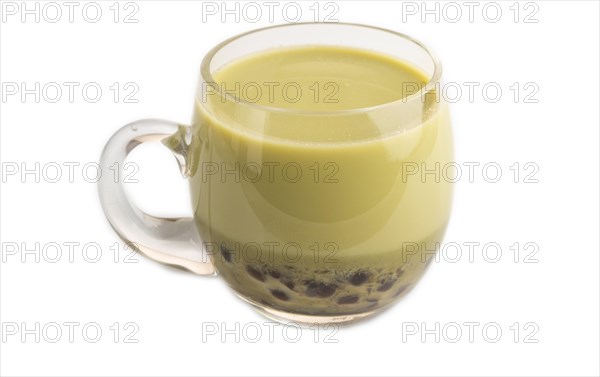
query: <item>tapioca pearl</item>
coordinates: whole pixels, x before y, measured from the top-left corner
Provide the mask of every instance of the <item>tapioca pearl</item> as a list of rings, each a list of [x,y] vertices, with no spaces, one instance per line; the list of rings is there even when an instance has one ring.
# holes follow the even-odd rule
[[[381,281],[380,280],[380,284],[377,289],[378,292],[384,292],[389,290],[394,284],[397,280],[398,279],[388,278]]]
[[[278,299],[283,301],[287,301],[289,300],[289,296],[284,292],[279,290],[271,290],[271,294]]]
[[[310,280],[305,283],[306,290],[305,292],[307,296],[312,297],[317,297],[324,298],[331,297],[335,292],[338,286],[334,284],[329,284],[313,281],[315,280]]]
[[[249,265],[247,265],[246,268],[246,270],[250,276],[251,276],[257,280],[263,282],[265,281],[265,277],[263,273],[257,269]]]
[[[359,301],[359,296],[357,295],[347,295],[339,298],[338,297],[337,304],[343,305],[348,304],[353,304]]]
[[[224,244],[221,244],[220,247],[221,254],[224,260],[230,263],[231,263],[232,257],[233,252],[227,248]]]
[[[398,277],[398,278],[403,275],[404,271],[403,267],[399,267],[396,271],[396,277]]]
[[[359,286],[363,284],[369,279],[371,275],[369,272],[365,271],[358,271],[353,273],[349,276],[348,280],[351,284],[355,286]]]
[[[279,279],[281,276],[281,274],[277,269],[273,268],[268,268],[267,271],[267,273],[271,276],[276,279]]]
[[[295,285],[294,281],[287,279],[280,279],[280,280],[285,286],[291,290],[293,290],[295,286]]]

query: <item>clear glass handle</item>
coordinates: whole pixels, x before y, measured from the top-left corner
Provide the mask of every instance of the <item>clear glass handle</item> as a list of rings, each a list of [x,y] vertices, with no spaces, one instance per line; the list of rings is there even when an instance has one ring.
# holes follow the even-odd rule
[[[187,155],[191,134],[190,127],[163,120],[146,119],[134,122],[123,127],[114,134],[104,148],[100,162],[102,174],[99,184],[99,194],[102,207],[109,222],[122,239],[132,244],[138,251],[159,262],[180,267],[201,275],[215,274],[215,269],[206,252],[196,230],[193,218],[160,218],[146,214],[128,200],[122,182],[106,172],[116,167],[120,172],[119,177],[123,176],[123,166],[128,154],[139,145],[146,142],[162,142],[174,155],[184,176],[188,175]]]

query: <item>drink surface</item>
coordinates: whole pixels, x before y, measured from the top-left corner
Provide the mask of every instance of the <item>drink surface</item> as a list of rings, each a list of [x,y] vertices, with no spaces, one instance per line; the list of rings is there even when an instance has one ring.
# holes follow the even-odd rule
[[[425,74],[406,63],[374,52],[348,48],[307,46],[276,49],[252,55],[221,67],[214,75],[215,86],[204,91],[196,103],[190,159],[192,170],[191,187],[196,223],[220,273],[239,294],[256,303],[291,312],[324,316],[365,312],[387,305],[409,290],[420,277],[443,235],[450,213],[452,186],[439,176],[445,165],[452,161],[452,139],[447,106],[441,102],[432,113],[422,112],[423,102],[401,102],[427,80]],[[217,90],[260,106],[223,99]],[[423,169],[436,170],[437,174],[421,175]],[[358,110],[371,107],[373,111]]]
[[[363,108],[392,102],[413,93],[415,86],[423,85],[428,79],[414,67],[387,56],[368,51],[339,47],[306,46],[302,48],[281,48],[249,56],[231,63],[221,69],[214,74],[215,81],[220,87],[250,102],[262,105],[298,110],[323,110],[330,111]]]

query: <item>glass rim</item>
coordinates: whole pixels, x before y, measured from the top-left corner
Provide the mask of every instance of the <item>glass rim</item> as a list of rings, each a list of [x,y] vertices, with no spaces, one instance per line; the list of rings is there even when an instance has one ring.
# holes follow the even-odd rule
[[[406,104],[417,98],[424,98],[424,95],[434,89],[440,82],[442,71],[441,63],[435,54],[425,44],[414,38],[405,34],[381,27],[357,23],[335,22],[297,22],[299,23],[282,24],[274,25],[251,30],[234,36],[225,40],[214,47],[206,54],[202,61],[200,69],[201,79],[208,84],[214,84],[215,95],[216,94],[229,101],[233,101],[236,105],[242,105],[254,109],[269,112],[308,115],[338,115],[364,113],[396,105]],[[310,25],[326,25],[331,26],[338,25],[369,29],[388,33],[412,42],[422,49],[429,57],[433,65],[433,71],[428,80],[419,91],[396,100],[370,106],[349,109],[329,110],[306,110],[264,105],[250,102],[222,90],[215,80],[211,72],[210,67],[214,57],[225,47],[231,43],[246,36],[272,29],[300,26],[307,26]]]

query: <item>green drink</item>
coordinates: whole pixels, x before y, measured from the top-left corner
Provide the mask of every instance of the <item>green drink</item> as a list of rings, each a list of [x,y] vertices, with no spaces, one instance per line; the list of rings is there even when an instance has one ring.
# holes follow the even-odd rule
[[[340,315],[364,312],[386,305],[407,291],[419,278],[442,236],[449,216],[452,191],[450,184],[401,173],[404,167],[416,161],[431,166],[452,161],[450,124],[446,107],[442,105],[435,115],[413,128],[382,136],[377,131],[389,125],[391,120],[363,117],[328,115],[320,112],[360,109],[402,100],[427,81],[427,76],[406,63],[367,50],[333,47],[306,46],[275,49],[245,57],[221,68],[214,74],[215,86],[206,88],[204,98],[197,103],[193,127],[194,134],[191,148],[198,161],[190,181],[197,223],[204,241],[211,244],[217,270],[238,293],[250,300],[276,309],[307,315]],[[254,104],[291,112],[270,113],[267,119],[239,109],[239,102],[222,98],[224,90],[244,101],[244,93]],[[320,101],[312,88],[327,88],[334,96]],[[261,134],[251,125],[253,116],[260,119]],[[287,86],[294,89],[293,95],[277,89]],[[313,116],[297,116],[296,112],[312,112]]]

